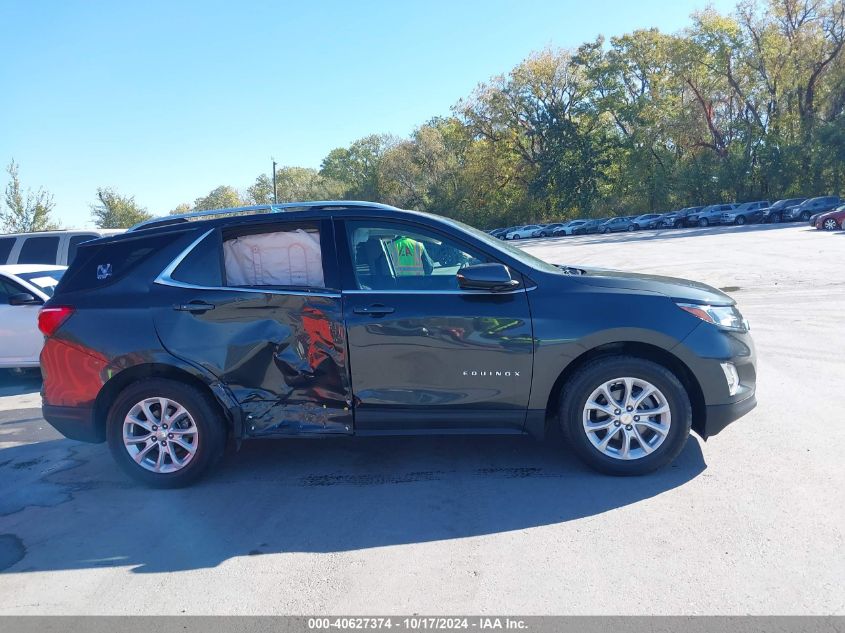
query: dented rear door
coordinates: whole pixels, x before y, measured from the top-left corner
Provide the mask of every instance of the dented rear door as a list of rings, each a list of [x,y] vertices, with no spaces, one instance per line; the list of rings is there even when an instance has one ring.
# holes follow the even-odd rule
[[[347,348],[340,291],[331,288],[336,270],[333,249],[323,249],[327,288],[266,288],[226,287],[224,270],[219,285],[214,277],[205,277],[209,268],[222,267],[220,252],[223,236],[210,231],[191,252],[195,274],[191,273],[191,258],[164,274],[156,282],[155,326],[163,345],[169,352],[210,372],[229,388],[243,409],[245,434],[252,436],[311,433],[352,433],[351,392]],[[321,239],[331,242],[330,223],[322,221]]]

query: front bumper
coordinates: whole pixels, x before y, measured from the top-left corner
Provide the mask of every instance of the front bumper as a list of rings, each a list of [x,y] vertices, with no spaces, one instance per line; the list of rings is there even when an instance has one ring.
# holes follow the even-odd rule
[[[100,443],[105,441],[105,429],[96,425],[92,408],[62,406],[42,405],[42,414],[45,420],[58,431],[67,438],[80,441],[94,443]]]
[[[717,434],[731,423],[748,413],[757,405],[756,395],[753,394],[740,401],[726,404],[706,406],[706,416],[702,431],[699,433],[705,440]]]

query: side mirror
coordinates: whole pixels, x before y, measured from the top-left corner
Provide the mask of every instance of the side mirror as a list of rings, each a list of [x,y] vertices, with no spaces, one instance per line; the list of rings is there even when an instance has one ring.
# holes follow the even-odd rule
[[[491,292],[503,292],[512,290],[519,286],[519,281],[512,279],[510,271],[505,265],[498,263],[485,263],[468,266],[459,270],[456,276],[460,288],[471,290],[485,290]]]
[[[34,305],[40,305],[44,302],[42,300],[29,293],[20,293],[9,296],[8,301],[9,305],[15,306]]]

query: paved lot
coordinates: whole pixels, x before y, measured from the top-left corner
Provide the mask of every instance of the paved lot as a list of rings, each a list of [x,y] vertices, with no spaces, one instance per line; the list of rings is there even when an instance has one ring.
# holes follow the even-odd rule
[[[219,613],[372,613],[845,614],[845,509],[845,421],[841,404],[845,369],[845,233],[825,234],[797,226],[698,229],[533,241],[525,248],[549,261],[644,271],[694,278],[730,290],[751,322],[759,354],[759,408],[705,444],[693,437],[674,466],[648,477],[621,479],[598,475],[582,467],[558,440],[543,444],[517,438],[456,438],[283,441],[248,444],[239,454],[227,456],[220,471],[194,488],[153,492],[130,483],[115,469],[105,448],[64,440],[40,418],[37,379],[3,378],[0,396],[0,571],[0,613],[196,614]]]

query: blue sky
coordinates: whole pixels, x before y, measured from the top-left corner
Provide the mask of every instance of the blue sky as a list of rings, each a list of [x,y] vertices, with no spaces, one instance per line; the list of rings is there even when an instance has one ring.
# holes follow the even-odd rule
[[[317,166],[328,151],[371,133],[407,134],[432,116],[448,114],[453,104],[490,76],[506,72],[532,51],[548,46],[574,47],[601,34],[609,37],[652,25],[670,33],[689,25],[689,14],[708,5],[726,13],[733,10],[735,0],[599,0],[371,1],[359,0],[314,2],[78,1],[0,0],[0,163],[17,160],[24,185],[47,188],[55,195],[57,219],[66,227],[90,225],[90,209],[98,186],[111,186],[135,198],[153,213],[164,213],[225,183],[244,190],[260,172],[269,173],[271,155],[282,165]]]

